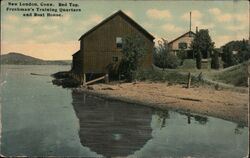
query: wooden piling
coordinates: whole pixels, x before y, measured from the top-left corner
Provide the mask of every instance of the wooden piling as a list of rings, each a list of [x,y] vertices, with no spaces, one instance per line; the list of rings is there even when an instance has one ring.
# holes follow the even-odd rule
[[[84,73],[83,76],[83,85],[87,84],[86,83],[86,73]]]
[[[109,75],[108,72],[105,76],[105,83],[109,83]]]

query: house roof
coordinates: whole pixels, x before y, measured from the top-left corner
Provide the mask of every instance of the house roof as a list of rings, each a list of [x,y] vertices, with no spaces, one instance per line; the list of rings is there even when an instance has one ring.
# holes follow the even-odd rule
[[[88,31],[79,38],[79,40],[80,40],[85,37],[89,34],[94,31],[101,26],[116,16],[119,15],[122,17],[133,26],[139,30],[141,32],[147,37],[152,40],[154,40],[155,39],[153,35],[152,35],[148,32],[141,26],[137,23],[131,18],[123,12],[120,10],[118,11],[112,15],[105,19],[101,22]]]
[[[193,31],[189,31],[180,36],[168,43],[171,44],[177,40],[181,38],[190,33],[194,35],[196,35]]]

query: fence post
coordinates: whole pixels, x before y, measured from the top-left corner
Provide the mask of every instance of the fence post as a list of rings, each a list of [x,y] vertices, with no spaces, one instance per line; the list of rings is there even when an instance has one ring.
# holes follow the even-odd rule
[[[189,71],[188,78],[187,88],[190,88],[191,84],[191,73]]]

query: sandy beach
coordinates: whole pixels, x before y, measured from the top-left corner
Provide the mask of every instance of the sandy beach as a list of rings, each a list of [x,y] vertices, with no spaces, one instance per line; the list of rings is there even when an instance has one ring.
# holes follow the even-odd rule
[[[215,90],[214,88],[202,87],[195,87],[187,89],[182,85],[169,85],[162,83],[158,83],[136,82],[138,83],[106,84],[97,84],[88,86],[88,88],[78,88],[74,90],[81,92],[86,92],[92,94],[97,95],[101,97],[123,101],[131,103],[135,103],[157,108],[166,109],[170,109],[185,112],[195,113],[210,116],[212,116],[228,120],[247,125],[248,119],[248,95],[249,94],[226,90]]]

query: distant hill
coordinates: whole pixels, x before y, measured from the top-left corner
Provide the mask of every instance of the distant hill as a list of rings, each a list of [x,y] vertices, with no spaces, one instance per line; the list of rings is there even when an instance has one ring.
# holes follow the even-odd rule
[[[7,54],[1,55],[1,64],[5,64],[22,65],[69,65],[71,64],[71,60],[53,60],[55,61],[49,60],[44,60],[36,58],[19,53],[12,52]]]

